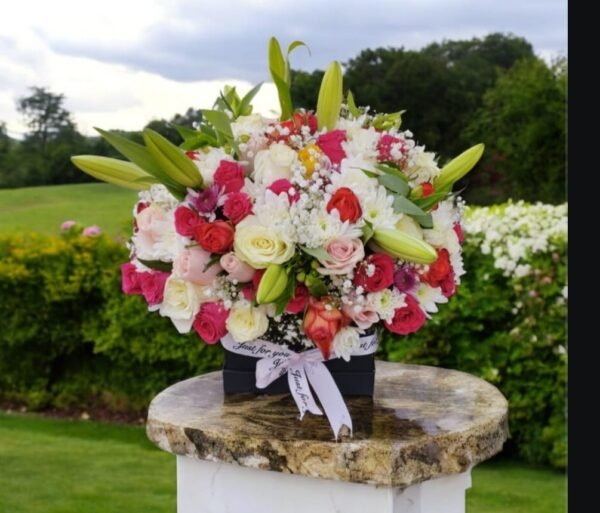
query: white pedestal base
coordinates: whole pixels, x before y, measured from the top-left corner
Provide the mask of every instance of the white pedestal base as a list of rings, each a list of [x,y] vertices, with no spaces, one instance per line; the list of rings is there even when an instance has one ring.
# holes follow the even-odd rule
[[[369,485],[329,480],[242,467],[232,464],[203,461],[177,455],[177,491],[178,513],[366,513],[465,513],[465,492],[471,485],[470,472],[435,479],[411,486],[403,490],[392,488],[379,488]]]

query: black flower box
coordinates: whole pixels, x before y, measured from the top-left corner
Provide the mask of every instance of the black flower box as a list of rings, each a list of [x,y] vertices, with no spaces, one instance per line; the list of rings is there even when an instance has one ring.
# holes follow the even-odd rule
[[[263,389],[257,389],[255,373],[257,358],[241,355],[225,350],[225,362],[223,372],[223,381],[225,395],[246,393],[275,395],[289,393],[288,379],[286,374],[282,376]],[[348,363],[340,358],[324,362],[331,374],[342,395],[347,396],[367,396],[372,397],[374,392],[375,371],[374,354],[362,356],[353,356]]]

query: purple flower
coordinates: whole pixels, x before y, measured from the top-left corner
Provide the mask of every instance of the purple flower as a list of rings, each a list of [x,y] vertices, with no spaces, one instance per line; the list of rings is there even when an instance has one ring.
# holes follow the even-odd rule
[[[221,192],[221,188],[217,185],[213,185],[198,193],[194,192],[189,192],[186,197],[186,201],[196,208],[197,211],[204,214],[209,214],[214,213],[218,205]]]
[[[407,293],[413,292],[416,287],[418,283],[418,278],[416,273],[413,268],[407,267],[400,267],[395,270],[394,276],[394,284],[399,291]]]
[[[101,234],[101,229],[100,227],[96,225],[92,225],[92,226],[87,227],[83,230],[82,235],[85,236],[91,237],[92,236],[97,236]]]
[[[67,220],[62,223],[60,229],[62,230],[60,231],[65,231],[69,230],[75,226],[77,224],[76,221],[72,220]]]

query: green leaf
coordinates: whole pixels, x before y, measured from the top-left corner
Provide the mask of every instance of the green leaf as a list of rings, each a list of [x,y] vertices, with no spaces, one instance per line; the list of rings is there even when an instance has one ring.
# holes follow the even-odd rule
[[[95,130],[110,144],[126,158],[148,173],[154,176],[162,183],[176,185],[178,184],[167,174],[153,157],[150,152],[146,147],[128,139],[118,134],[95,127]]]
[[[296,286],[296,279],[289,279],[287,283],[284,291],[280,297],[275,301],[275,316],[281,315],[284,311],[287,305],[294,295]]]
[[[202,110],[202,113],[205,119],[214,127],[217,132],[220,132],[229,138],[233,138],[233,133],[231,127],[231,121],[227,114],[223,112],[214,110]]]
[[[406,196],[410,193],[410,188],[406,182],[402,179],[394,175],[382,175],[377,177],[378,182],[390,191],[403,195],[401,196]]]
[[[137,260],[145,266],[151,269],[164,272],[172,272],[173,263],[169,262],[165,262],[158,260],[144,260],[138,258]]]
[[[361,171],[369,177],[373,178],[377,178],[382,175],[380,175],[374,172],[364,169],[361,168]]]
[[[398,166],[390,162],[386,162],[388,163],[383,163],[375,164],[375,168],[382,172],[386,174],[392,175],[402,179],[408,184],[408,178],[402,171]]]
[[[282,52],[281,47],[278,41],[275,37],[271,37],[269,41],[268,54],[269,69],[272,75],[275,74],[283,79],[284,79],[285,75],[285,60]]]
[[[427,214],[423,216],[412,216],[419,224],[422,228],[428,229],[433,228],[433,223],[432,216],[431,214]]]
[[[201,132],[198,132],[196,136],[185,141],[180,145],[180,148],[186,151],[192,151],[197,149],[208,145],[215,146],[217,145],[217,139]]]
[[[374,234],[374,230],[372,226],[372,224],[365,220],[365,224],[362,229],[363,235],[362,240],[363,244],[365,244],[372,238]]]
[[[450,191],[448,189],[436,192],[435,192],[428,196],[423,198],[413,199],[412,201],[418,206],[425,211],[429,210],[435,206],[439,202],[444,200],[448,195]]]
[[[210,257],[203,270],[203,272],[207,272],[207,270],[215,264],[219,262],[222,255],[218,254],[212,254]]]
[[[351,91],[349,90],[347,94],[347,102],[348,108],[350,112],[354,118],[357,118],[362,114],[356,105],[354,97]]]
[[[414,203],[405,197],[401,195],[394,195],[393,207],[396,212],[401,213],[407,214],[413,216],[422,216],[426,215],[426,212]]]
[[[305,253],[322,262],[331,258],[325,249],[321,247],[313,248],[308,248],[304,246],[300,246],[300,249]]]
[[[171,126],[176,129],[180,136],[186,141],[193,138],[197,136],[199,132],[197,130],[184,126],[173,123],[170,123]]]
[[[252,113],[251,103],[254,98],[259,91],[263,84],[262,82],[254,87],[242,98],[239,109],[239,115],[248,115]]]
[[[272,73],[272,77],[278,92],[279,99],[281,111],[281,115],[280,119],[283,121],[290,119],[293,115],[293,106],[290,87],[283,78]]]
[[[145,129],[143,132],[145,142],[151,154],[168,176],[177,183],[187,187],[202,187],[202,178],[194,163],[176,146],[161,135],[150,129]]]
[[[327,128],[329,130],[334,130],[339,114],[343,96],[343,79],[341,66],[338,61],[333,61],[328,67],[322,80],[317,103],[317,117],[319,129]]]
[[[150,183],[157,183],[158,180],[145,172],[139,167],[133,163],[117,159],[92,155],[81,155],[70,157],[73,164],[88,175],[103,181],[126,188],[137,190],[147,190]],[[137,181],[143,179],[145,181]]]
[[[294,40],[288,47],[287,52],[288,57],[296,48],[301,47],[305,47],[310,55],[311,54],[310,49],[307,44],[302,41],[298,40]]]
[[[305,284],[309,291],[310,295],[319,298],[328,294],[328,290],[323,278],[314,274],[310,274],[306,277]]]

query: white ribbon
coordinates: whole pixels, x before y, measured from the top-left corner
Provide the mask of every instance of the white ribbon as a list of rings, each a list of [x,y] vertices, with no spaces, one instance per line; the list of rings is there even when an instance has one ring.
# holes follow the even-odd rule
[[[352,422],[349,412],[341,394],[324,362],[324,358],[318,348],[299,353],[293,352],[285,347],[261,339],[257,339],[249,342],[236,342],[229,334],[221,339],[222,345],[229,351],[242,355],[259,358],[256,367],[256,386],[261,389],[265,388],[275,380],[287,373],[289,386],[293,398],[297,405],[301,420],[307,411],[316,415],[322,415],[323,412],[316,403],[311,391],[310,385],[315,392],[325,413],[337,440],[340,430],[345,424],[352,434]],[[351,356],[362,356],[375,353],[377,349],[377,334],[360,337],[359,348],[353,352]],[[337,358],[334,354],[330,359]]]

